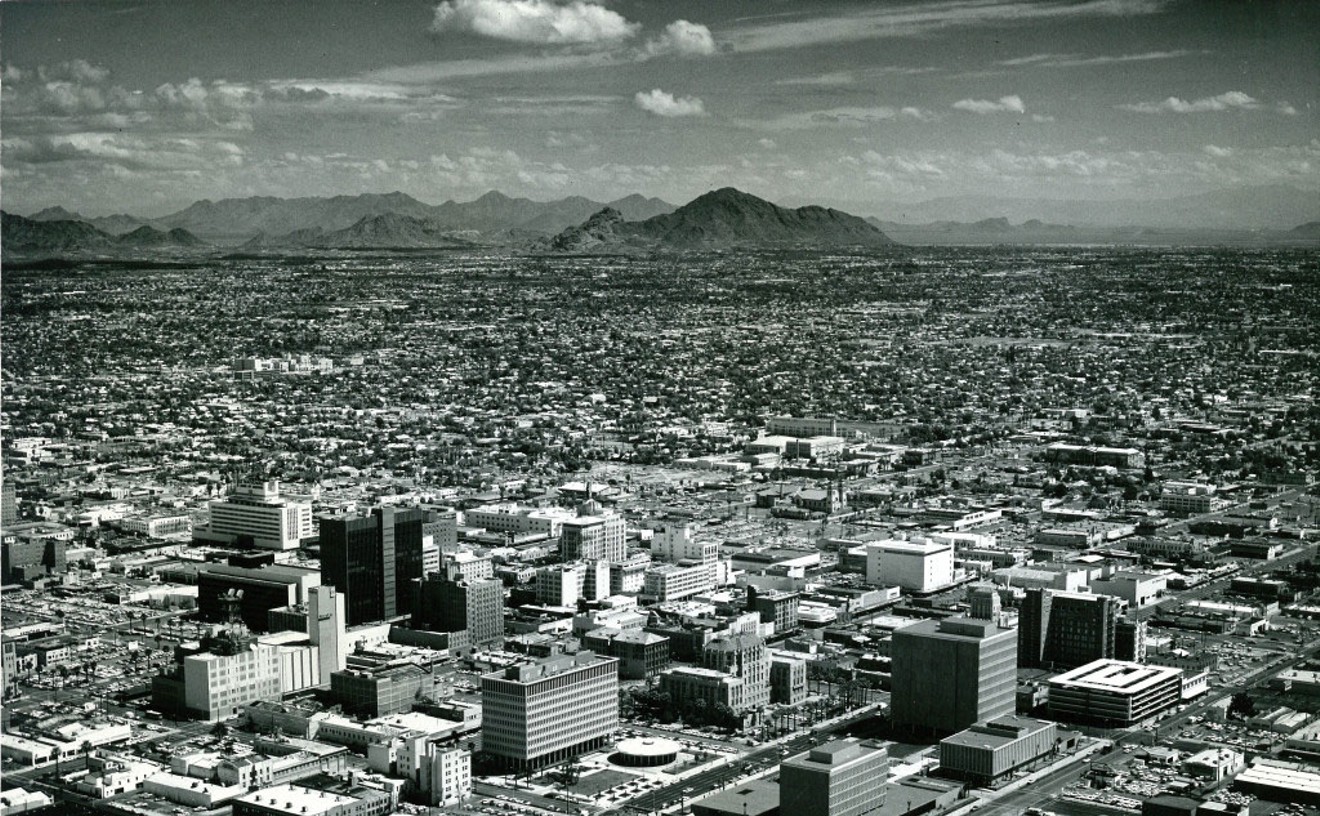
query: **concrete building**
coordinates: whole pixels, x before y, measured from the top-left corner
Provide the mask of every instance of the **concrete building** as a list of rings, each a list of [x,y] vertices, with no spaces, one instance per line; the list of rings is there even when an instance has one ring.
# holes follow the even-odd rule
[[[230,631],[218,635],[207,642],[208,651],[184,657],[182,661],[183,700],[189,714],[211,721],[224,719],[237,714],[249,703],[259,700],[279,699],[281,692],[280,650],[277,646],[259,644],[237,632]]]
[[[656,602],[665,602],[678,600],[712,590],[715,586],[715,574],[711,565],[699,563],[686,564],[662,564],[648,568],[644,573],[643,596]]]
[[[783,634],[797,631],[799,627],[798,615],[799,597],[797,593],[777,590],[759,590],[750,584],[747,588],[747,599],[746,608],[759,614],[762,622],[775,624],[775,634]]]
[[[991,786],[1003,780],[1019,768],[1054,751],[1057,747],[1058,727],[1053,722],[1010,716],[1004,716],[974,725],[942,740],[939,745],[940,775],[981,786]]]
[[[1038,588],[1027,589],[1019,611],[1018,634],[1018,665],[1025,668],[1045,668],[1064,669],[1073,668],[1099,659],[1116,657],[1117,625],[1125,605],[1113,596],[1064,592]]]
[[[703,653],[703,664],[705,668],[723,672],[742,679],[745,684],[744,709],[758,709],[770,703],[770,660],[765,641],[757,635],[740,634],[717,638],[706,644]]]
[[[347,664],[348,642],[346,628],[345,596],[329,586],[318,586],[309,590],[307,604],[307,634],[311,644],[318,649],[319,672],[320,682],[325,683],[335,671],[343,670]]]
[[[356,665],[334,673],[330,676],[332,697],[342,705],[345,712],[359,716],[376,717],[409,711],[420,693],[429,692],[432,685],[430,675],[410,660],[400,659],[376,665]]]
[[[968,595],[969,611],[968,616],[975,619],[998,621],[1002,612],[1002,601],[998,589],[991,584],[979,584],[970,588]]]
[[[600,505],[590,500],[579,506],[577,516],[563,522],[560,540],[560,553],[565,561],[583,560],[613,562],[622,561],[627,557],[626,522],[622,516],[615,514],[605,514]]]
[[[1095,579],[1090,582],[1090,589],[1097,594],[1114,596],[1127,602],[1128,608],[1139,609],[1159,601],[1167,587],[1167,578],[1163,575],[1158,575],[1133,572],[1119,572],[1106,579]]]
[[[552,539],[561,537],[563,523],[576,517],[572,512],[561,508],[534,509],[521,507],[513,502],[485,505],[465,511],[463,520],[465,525],[490,531],[522,535],[526,534],[541,535]]]
[[[670,665],[669,638],[639,630],[619,630],[599,629],[585,635],[584,642],[589,648],[620,660],[619,677],[625,680],[648,680],[657,676]]]
[[[603,746],[618,723],[618,660],[580,651],[577,655],[562,655],[510,667],[504,671],[482,676],[483,749],[498,762],[513,769],[523,770],[548,766]]]
[[[498,641],[504,637],[504,588],[501,581],[491,578],[467,578],[461,567],[450,565],[446,575],[432,574],[419,584],[419,603],[413,613],[413,628],[430,631],[447,632],[467,631],[470,644],[483,646]]]
[[[311,504],[281,499],[278,480],[260,483],[237,485],[228,497],[212,502],[210,508],[210,522],[204,538],[222,540],[232,544],[248,543],[260,549],[285,550],[298,549],[303,539],[313,536]]]
[[[1179,669],[1159,666],[1147,666],[1115,660],[1098,660],[1050,679],[1048,704],[1051,715],[1060,719],[1109,727],[1125,727],[1141,722],[1181,702],[1183,672]]]
[[[771,659],[770,672],[771,702],[795,705],[804,701],[808,697],[807,678],[808,667],[805,659],[777,655],[773,655]]]
[[[828,742],[805,753],[785,760],[780,764],[780,811],[797,816],[863,816],[880,810],[885,805],[887,790],[885,779],[888,768],[888,753],[881,744],[848,739]]]
[[[332,816],[383,816],[393,809],[392,796],[384,791],[361,789],[349,791],[327,790],[306,787],[290,783],[266,788],[240,796],[233,801],[233,816]]]
[[[270,610],[305,603],[312,589],[322,584],[322,574],[315,569],[290,565],[271,564],[256,568],[212,564],[200,568],[197,573],[198,592],[197,597],[199,617],[207,622],[225,622],[236,597],[238,616],[251,632],[267,632]]]
[[[717,670],[693,667],[679,667],[662,672],[659,676],[659,689],[674,701],[691,702],[702,700],[711,708],[721,704],[740,714],[751,709],[747,701],[747,684],[740,678]]]
[[[897,586],[909,592],[928,593],[950,585],[954,579],[954,549],[952,545],[923,540],[903,541],[899,539],[867,544],[866,579],[870,585]]]
[[[472,795],[471,754],[466,750],[442,747],[433,743],[428,743],[421,765],[419,786],[426,796],[427,805],[436,806],[458,806]]]
[[[891,720],[896,727],[935,732],[956,732],[978,722],[1012,714],[1015,709],[1017,638],[1016,631],[998,626],[995,622],[963,618],[926,620],[896,630],[892,637],[892,681]]]
[[[1133,448],[1117,448],[1073,445],[1060,442],[1048,446],[1045,453],[1046,461],[1065,465],[1072,464],[1090,466],[1107,466],[1124,469],[1145,467],[1145,455]]]

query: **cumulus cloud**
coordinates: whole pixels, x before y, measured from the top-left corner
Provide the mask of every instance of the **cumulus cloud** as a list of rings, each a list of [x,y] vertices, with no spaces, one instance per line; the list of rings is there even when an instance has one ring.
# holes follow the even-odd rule
[[[548,0],[447,0],[436,7],[432,28],[434,32],[469,32],[494,39],[544,45],[589,44],[613,44],[634,36],[641,26],[627,20],[616,12],[597,4],[576,0],[562,5]]]
[[[664,117],[702,116],[705,112],[703,102],[699,98],[691,97],[685,97],[677,98],[672,94],[657,88],[647,92],[638,92],[634,98],[635,104],[643,110]]]
[[[772,150],[777,147],[777,143],[773,139],[763,138],[758,141],[758,145],[765,150]]]
[[[710,30],[704,25],[683,20],[678,20],[669,24],[660,35],[647,41],[643,50],[647,56],[675,55],[682,56],[701,56],[714,54],[717,48]]]
[[[1206,154],[1218,158],[1225,158],[1230,156],[1234,153],[1231,148],[1220,147],[1212,144],[1206,144],[1203,149]]]
[[[1260,108],[1262,103],[1242,91],[1230,91],[1218,95],[1189,101],[1171,96],[1160,102],[1147,102],[1119,105],[1121,109],[1142,113],[1193,113],[1226,111],[1235,109],[1248,110]]]
[[[955,109],[981,114],[988,114],[1004,112],[1025,113],[1025,106],[1020,97],[1016,95],[1003,96],[997,101],[990,100],[968,99],[959,100],[951,105]]]

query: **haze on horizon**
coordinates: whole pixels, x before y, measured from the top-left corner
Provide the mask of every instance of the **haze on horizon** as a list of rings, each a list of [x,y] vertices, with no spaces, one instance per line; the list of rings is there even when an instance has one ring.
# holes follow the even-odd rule
[[[680,204],[711,188],[732,186],[783,204],[820,203],[867,215],[942,197],[1149,200],[1234,188],[1284,184],[1320,196],[1320,7],[1306,3],[1168,2],[1153,0],[858,2],[575,0],[407,0],[314,3],[195,0],[49,2],[20,0],[0,4],[0,44],[3,55],[0,170],[6,210],[26,213],[57,204],[90,216],[122,212],[155,217],[203,199],[266,195],[293,197],[402,191],[428,203],[473,199],[490,190],[541,200],[580,195],[604,202],[636,192]]]

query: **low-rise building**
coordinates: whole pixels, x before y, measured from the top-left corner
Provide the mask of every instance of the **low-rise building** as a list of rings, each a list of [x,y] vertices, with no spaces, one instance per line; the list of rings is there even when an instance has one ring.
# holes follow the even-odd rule
[[[1150,718],[1179,703],[1182,698],[1182,670],[1174,668],[1144,665],[1115,660],[1101,659],[1050,679],[1048,707],[1052,715],[1065,720],[1116,727],[1126,727]]]
[[[1019,768],[1056,750],[1059,733],[1056,723],[1013,716],[1005,716],[983,722],[943,739],[939,745],[939,771],[941,775],[982,786],[991,786],[1003,780]]]

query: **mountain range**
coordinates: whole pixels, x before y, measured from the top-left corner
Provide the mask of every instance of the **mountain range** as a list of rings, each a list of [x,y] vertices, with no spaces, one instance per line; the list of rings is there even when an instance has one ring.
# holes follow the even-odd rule
[[[262,253],[299,249],[372,249],[500,247],[545,252],[603,252],[765,246],[882,246],[894,243],[925,245],[1136,244],[1314,245],[1320,238],[1320,194],[1284,187],[1230,191],[1164,202],[1164,218],[1157,218],[1152,202],[1134,202],[1126,212],[1114,202],[1054,202],[1011,199],[961,200],[910,206],[888,218],[862,218],[822,206],[786,208],[729,187],[711,191],[680,207],[634,194],[607,204],[578,196],[543,203],[492,191],[473,201],[429,205],[402,192],[301,198],[255,197],[200,201],[178,212],[152,219],[123,214],[89,218],[61,207],[46,208],[26,218],[5,213],[3,227],[4,256],[123,255],[146,251],[201,253],[236,247]],[[1268,201],[1280,219],[1287,213],[1315,213],[1313,218],[1291,229],[1265,228],[1254,222],[1234,223],[1233,210],[1259,213]],[[926,211],[982,213],[995,206],[1010,214],[990,218],[917,220]],[[1222,225],[1191,230],[1186,225],[1193,216]],[[1020,217],[1024,213],[1042,213],[1049,219]],[[1112,223],[1098,218],[1102,209]]]

